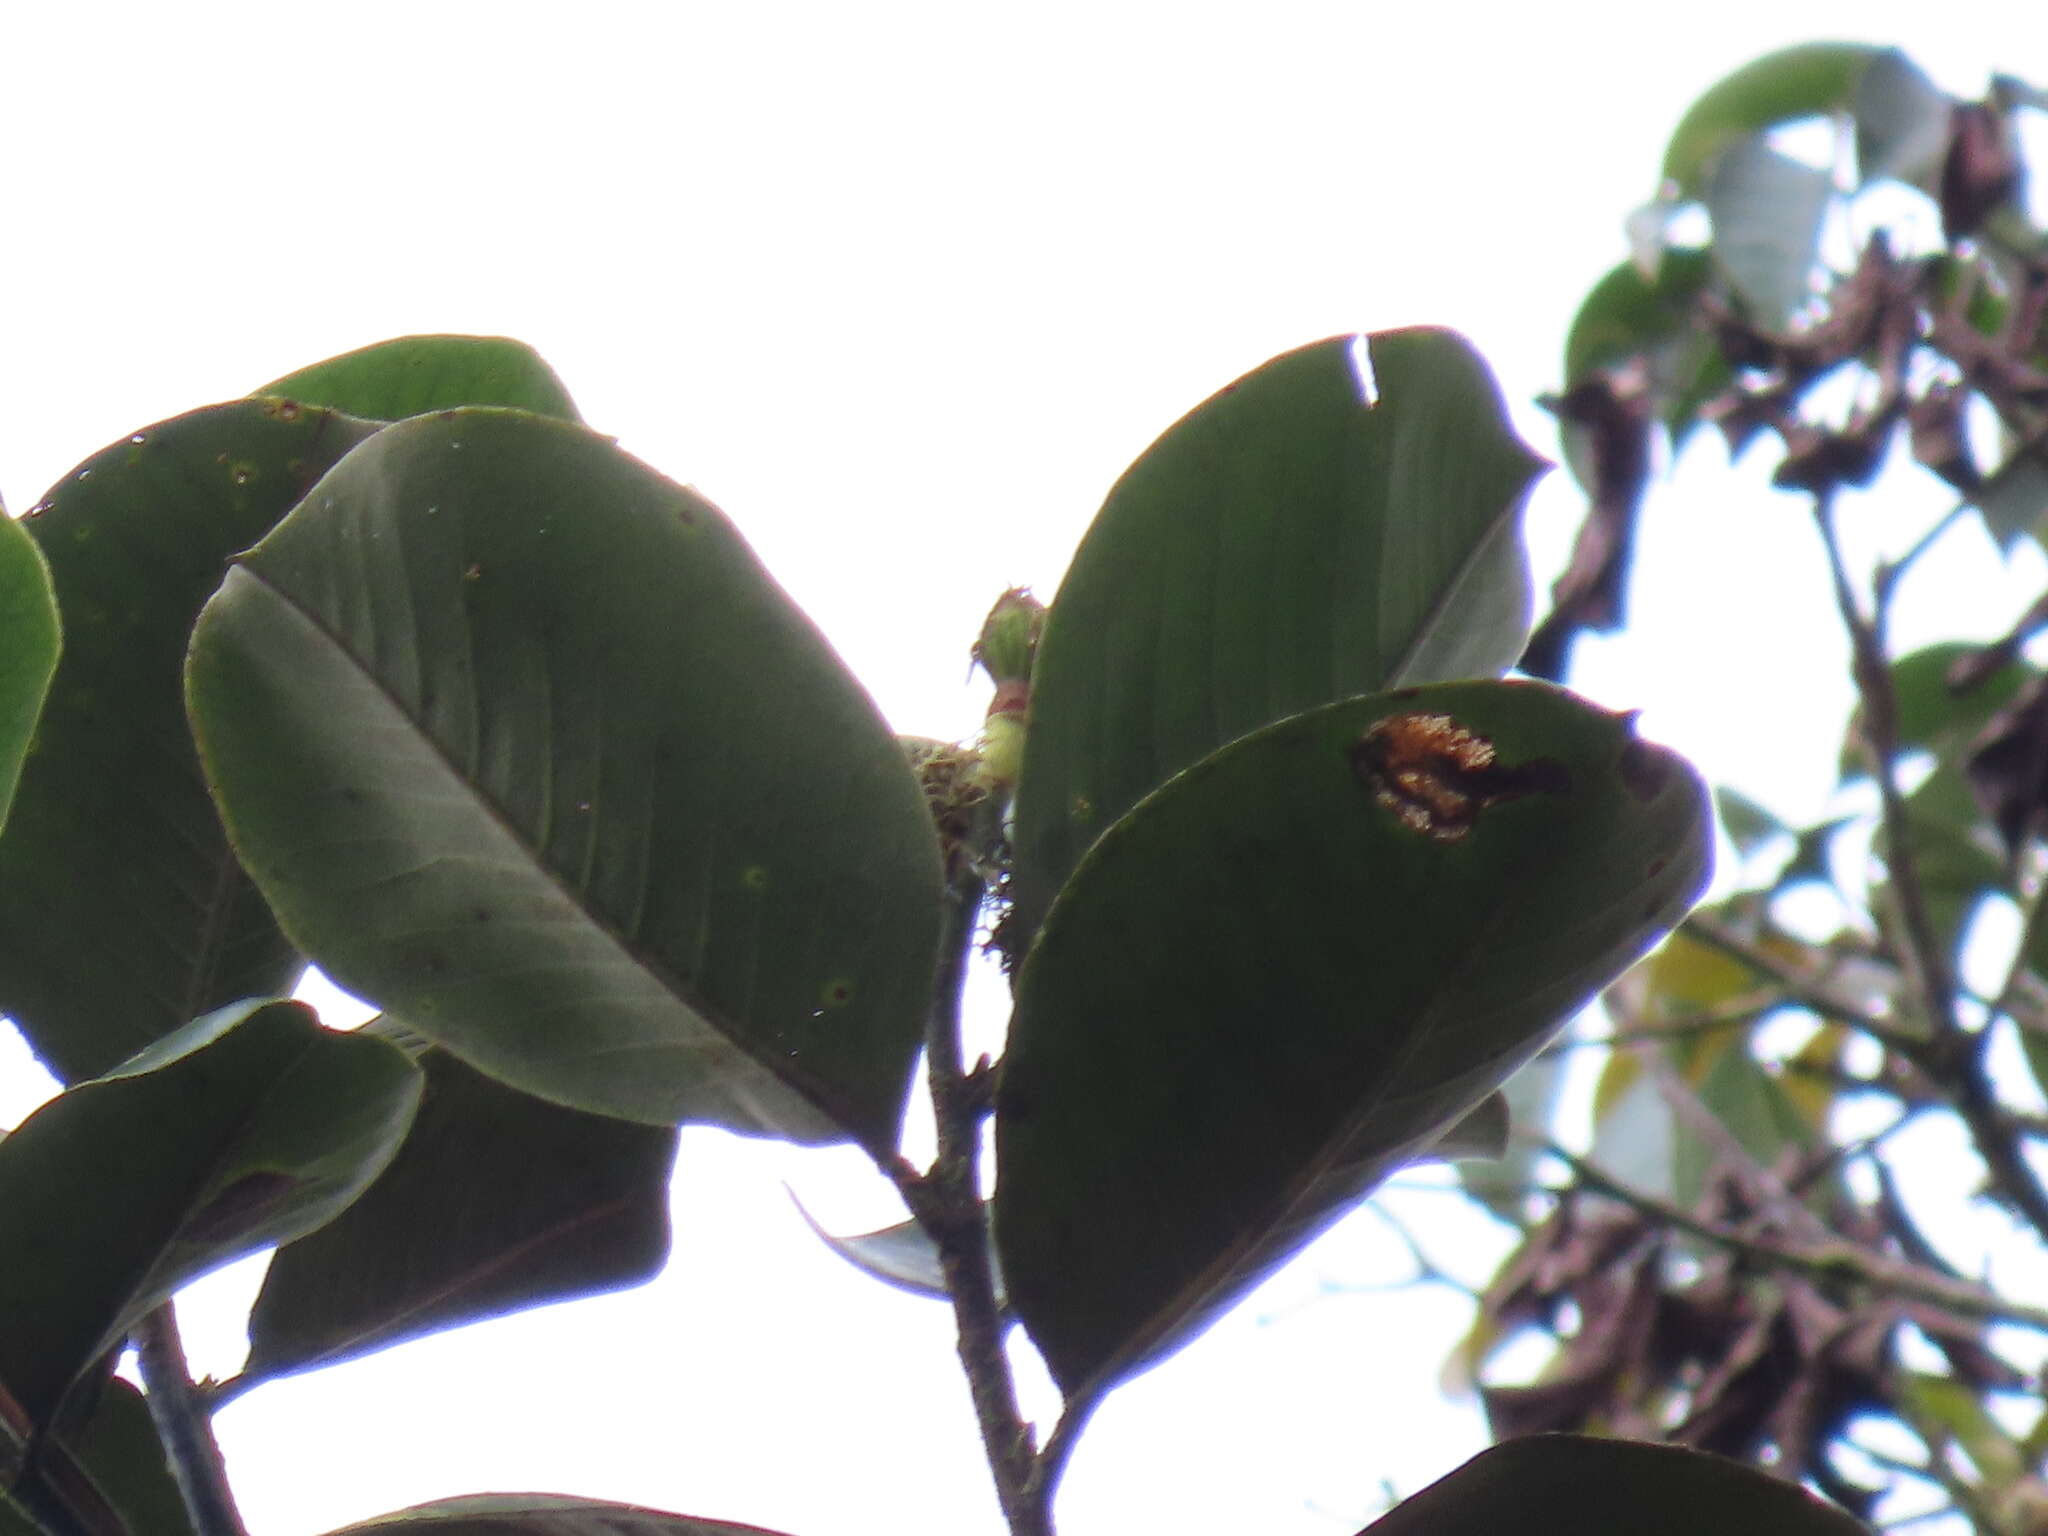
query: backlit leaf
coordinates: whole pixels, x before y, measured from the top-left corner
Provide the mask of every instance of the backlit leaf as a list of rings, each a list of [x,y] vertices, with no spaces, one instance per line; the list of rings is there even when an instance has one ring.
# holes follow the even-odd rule
[[[552,1102],[656,1124],[699,1120],[748,1133],[893,1146],[935,963],[940,875],[935,833],[918,786],[873,704],[716,508],[584,429],[517,412],[474,410],[415,417],[381,432],[231,571],[194,633],[190,703],[207,768],[244,861],[288,930],[337,982],[500,1081]]]
[[[1161,787],[1097,844],[1060,897],[1023,972],[998,1099],[996,1233],[1013,1302],[1065,1391],[1084,1398],[1179,1344],[1496,1087],[1592,995],[1678,917],[1701,887],[1709,855],[1705,791],[1682,761],[1634,739],[1629,722],[1544,685],[1476,682],[1407,690],[1324,706],[1239,740]]]

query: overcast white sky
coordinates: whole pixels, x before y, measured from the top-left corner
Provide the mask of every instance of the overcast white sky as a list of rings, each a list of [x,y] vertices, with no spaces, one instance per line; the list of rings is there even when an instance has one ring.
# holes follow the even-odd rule
[[[1561,336],[1581,293],[1622,252],[1621,217],[1651,193],[1664,137],[1687,102],[1725,71],[1781,43],[1835,35],[1903,44],[1950,89],[1977,91],[1990,67],[2048,75],[2048,20],[2018,2],[1729,4],[1651,15],[1639,5],[1113,4],[229,5],[11,5],[0,17],[8,299],[0,307],[0,489],[18,512],[71,464],[119,434],[345,349],[414,330],[508,333],[535,343],[565,377],[591,423],[724,506],[905,732],[969,734],[984,702],[964,681],[965,649],[994,594],[1023,581],[1047,594],[1114,475],[1184,409],[1271,354],[1337,332],[1431,321],[1465,330],[1491,359],[1530,442],[1556,452],[1535,395],[1555,385]],[[818,1536],[969,1536],[998,1529],[942,1310],[873,1286],[825,1255],[787,1206],[784,1178],[842,1229],[894,1220],[892,1198],[848,1176],[850,1161],[691,1132],[682,1152],[671,1272],[642,1291],[494,1324],[254,1393],[219,1421],[255,1536],[297,1536],[438,1494],[535,1487],[621,1498]],[[1482,1444],[1473,1409],[1441,1400],[1434,1371],[1464,1314],[1445,1294],[1314,1299],[1320,1282],[1397,1274],[1400,1254],[1368,1215],[1351,1222],[1204,1341],[1110,1401],[1076,1458],[1061,1511],[1069,1536],[1152,1529],[1341,1536]],[[1581,684],[1788,814],[1818,810],[1847,691],[1801,516],[1707,451],[1656,509],[1644,545],[1638,634],[1584,653]],[[1965,541],[1902,617],[1903,638],[1993,628],[2043,580]],[[1558,473],[1530,513],[1541,564],[1554,567],[1580,506]],[[222,1301],[187,1309],[202,1367],[231,1371],[240,1343]],[[1456,1203],[1426,1194],[1408,1208],[1451,1241]],[[20,1103],[26,1068],[0,1053],[0,1104]],[[245,1301],[248,1266],[212,1290]]]

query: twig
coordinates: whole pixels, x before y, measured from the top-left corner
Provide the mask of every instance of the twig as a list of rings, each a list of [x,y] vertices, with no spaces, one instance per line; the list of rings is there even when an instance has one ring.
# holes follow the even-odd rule
[[[939,964],[926,1031],[928,1082],[936,1123],[938,1156],[922,1175],[903,1161],[877,1159],[904,1196],[913,1216],[936,1245],[955,1314],[958,1349],[999,1500],[1012,1536],[1053,1536],[1048,1494],[1040,1495],[1041,1468],[1030,1426],[1022,1417],[1005,1345],[1006,1326],[995,1293],[979,1167],[982,1130],[989,1111],[986,1073],[966,1070],[961,1050],[961,996],[986,887],[976,848],[1000,833],[994,801],[978,806],[973,833],[949,856]]]
[[[1783,991],[1783,1004],[1801,1007],[1825,1019],[1850,1027],[1892,1050],[1904,1053],[1923,1047],[1925,1042],[1891,1025],[1886,1019],[1869,1011],[1856,1008],[1825,990],[1825,978],[1804,974],[1801,968],[1742,936],[1710,914],[1697,911],[1685,919],[1679,932],[1737,960],[1770,980]]]
[[[1796,1247],[1734,1231],[1698,1217],[1651,1194],[1627,1186],[1553,1142],[1546,1149],[1569,1168],[1583,1188],[1621,1202],[1660,1223],[1759,1262],[1826,1281],[1852,1280],[1899,1299],[1923,1302],[1956,1315],[2009,1324],[2048,1334],[2048,1309],[2008,1301],[1987,1289],[1876,1256],[1840,1239],[1811,1247]]]
[[[1561,1042],[1555,1049],[1573,1049],[1591,1046],[1616,1048],[1667,1042],[1748,1026],[1766,1014],[1780,1008],[1801,1006],[1777,986],[1755,989],[1716,1005],[1661,1017],[1652,1022],[1631,1018],[1606,1037],[1589,1037]]]
[[[1840,615],[1850,639],[1862,714],[1864,743],[1879,792],[1891,891],[1904,932],[1907,969],[1921,1000],[1931,1039],[1902,1046],[1900,1051],[1946,1093],[1986,1164],[1994,1188],[2027,1222],[2041,1240],[2048,1243],[2048,1190],[2025,1158],[2019,1136],[1997,1097],[1984,1064],[1985,1034],[1964,1031],[1956,1012],[1956,996],[1946,954],[1936,935],[1926,905],[1903,796],[1897,780],[1897,705],[1885,649],[1885,625],[1899,569],[1881,570],[1875,582],[1873,612],[1867,619],[1861,612],[1850,583],[1827,495],[1815,498],[1814,514],[1826,551]]]
[[[1879,794],[1891,891],[1905,936],[1904,956],[1931,1035],[1945,1049],[1953,1049],[1961,1036],[1947,959],[1927,911],[1903,796],[1897,780],[1897,706],[1885,646],[1886,620],[1894,575],[1879,573],[1873,611],[1867,618],[1862,612],[1850,580],[1833,517],[1831,497],[1824,492],[1815,496],[1813,515],[1824,546],[1839,614],[1851,644],[1853,674],[1862,704],[1862,734]]]
[[[225,1463],[207,1415],[191,1381],[171,1302],[166,1301],[145,1317],[132,1334],[150,1412],[198,1536],[248,1536],[227,1478]]]
[[[1050,1530],[1050,1501],[1081,1434],[1102,1398],[1099,1392],[1094,1396],[1073,1399],[1068,1402],[1037,1460],[1030,1491],[1032,1501],[1046,1512],[1047,1529]]]

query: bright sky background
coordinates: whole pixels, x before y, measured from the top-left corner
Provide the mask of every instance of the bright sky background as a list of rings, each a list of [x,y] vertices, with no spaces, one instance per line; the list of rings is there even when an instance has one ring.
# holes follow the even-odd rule
[[[1460,328],[1489,356],[1530,442],[1557,451],[1535,395],[1555,385],[1562,334],[1585,287],[1623,254],[1621,217],[1650,195],[1664,138],[1687,102],[1727,70],[1782,43],[1835,36],[1901,43],[1949,89],[1978,92],[1990,67],[2048,75],[2048,19],[2021,2],[1721,4],[1662,15],[1625,5],[1163,4],[410,4],[11,5],[0,20],[9,300],[0,311],[0,489],[18,512],[71,465],[118,435],[340,351],[411,330],[505,333],[533,342],[564,376],[590,423],[723,505],[904,732],[970,734],[985,696],[964,683],[966,647],[996,593],[1026,581],[1046,596],[1114,476],[1181,412],[1265,357],[1331,333],[1426,322]],[[434,1496],[496,1488],[577,1491],[818,1536],[979,1536],[999,1529],[942,1308],[878,1288],[825,1253],[793,1214],[783,1180],[841,1231],[883,1224],[901,1212],[856,1160],[689,1133],[681,1156],[672,1269],[643,1290],[477,1328],[255,1392],[218,1421],[254,1536],[298,1536]],[[1465,1313],[1446,1293],[1319,1296],[1319,1285],[1399,1275],[1402,1253],[1369,1214],[1352,1220],[1196,1346],[1111,1399],[1080,1449],[1059,1509],[1068,1536],[1159,1530],[1344,1536],[1484,1443],[1475,1409],[1440,1397],[1435,1372]],[[1654,509],[1642,550],[1635,635],[1582,649],[1579,685],[1791,816],[1820,810],[1848,688],[1804,516],[1705,444]],[[2044,580],[1969,539],[1908,594],[1900,639],[1993,632]],[[240,1265],[184,1308],[199,1368],[231,1372],[255,1268]],[[1562,472],[1538,492],[1529,526],[1546,581],[1582,506]],[[1455,1200],[1424,1193],[1405,1209],[1471,1262]],[[19,1118],[33,1089],[21,1056],[0,1051],[0,1124]]]

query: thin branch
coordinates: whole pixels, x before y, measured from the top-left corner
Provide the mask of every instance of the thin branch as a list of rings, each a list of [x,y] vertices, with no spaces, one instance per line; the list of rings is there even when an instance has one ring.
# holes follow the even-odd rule
[[[1101,1400],[1101,1393],[1097,1392],[1094,1396],[1069,1400],[1037,1460],[1030,1492],[1032,1501],[1046,1512],[1047,1529],[1050,1530],[1050,1501],[1083,1431]]]
[[[1022,1416],[1005,1344],[1007,1326],[995,1294],[985,1207],[980,1188],[980,1148],[989,1106],[987,1074],[980,1066],[970,1073],[961,1056],[961,998],[986,888],[980,851],[1000,833],[998,805],[988,800],[977,807],[968,836],[949,850],[939,966],[927,1020],[926,1045],[928,1084],[936,1123],[937,1157],[922,1175],[900,1159],[877,1161],[896,1183],[912,1213],[937,1248],[955,1316],[958,1349],[999,1500],[1012,1536],[1053,1536],[1048,1497],[1038,1495],[1041,1469],[1031,1428]]]
[[[1827,496],[1816,496],[1814,515],[1826,551],[1840,615],[1851,642],[1856,682],[1861,700],[1864,743],[1879,792],[1891,891],[1904,933],[1907,968],[1922,1002],[1931,1039],[1906,1045],[1901,1051],[1945,1092],[1984,1160],[1995,1190],[2048,1243],[2048,1190],[2026,1159],[2018,1132],[1998,1099],[1983,1061],[1987,1035],[1967,1033],[1960,1024],[1948,958],[1929,917],[1903,795],[1897,779],[1897,704],[1885,648],[1885,625],[1898,570],[1880,570],[1875,584],[1873,613],[1866,619],[1852,590]]]
[[[2048,1309],[2012,1302],[1987,1289],[1876,1256],[1844,1240],[1807,1247],[1797,1247],[1735,1231],[1700,1218],[1653,1195],[1629,1187],[1554,1142],[1546,1149],[1571,1170],[1581,1187],[1619,1201],[1662,1224],[1770,1266],[1825,1281],[1861,1283],[1894,1298],[1923,1302],[1956,1315],[2009,1324],[2048,1334]]]
[[[1582,1038],[1559,1043],[1558,1049],[1574,1049],[1592,1046],[1617,1048],[1664,1043],[1751,1025],[1766,1014],[1782,1008],[1802,1006],[1777,986],[1755,989],[1719,1004],[1662,1017],[1650,1022],[1631,1018],[1607,1036]]]
[[[1961,1059],[1946,1085],[1951,1090],[1955,1111],[1965,1124],[1980,1156],[1986,1164],[1994,1191],[2005,1199],[2026,1221],[2040,1240],[2048,1243],[2048,1191],[2024,1154],[2022,1131],[2010,1112],[2000,1105],[1981,1056],[1973,1053]]]
[[[1975,510],[1976,502],[1966,496],[1955,503],[1920,536],[1904,553],[1886,566],[1888,581],[1894,586],[1961,518]]]
[[[1741,935],[1708,912],[1696,912],[1684,919],[1679,932],[1737,960],[1770,980],[1783,991],[1782,1003],[1805,1008],[1818,1016],[1852,1028],[1891,1050],[1907,1053],[1923,1047],[1925,1042],[1899,1029],[1879,1014],[1855,1007],[1826,989],[1826,976],[1811,973]]]
[[[1871,616],[1863,614],[1849,577],[1828,494],[1815,496],[1814,517],[1825,550],[1838,610],[1851,645],[1853,675],[1860,700],[1863,741],[1878,790],[1891,890],[1903,932],[1907,969],[1924,1012],[1929,1033],[1945,1049],[1953,1049],[1961,1036],[1947,957],[1928,913],[1903,796],[1896,773],[1898,749],[1897,706],[1885,645],[1887,611],[1894,577],[1881,572],[1876,585],[1876,601]]]
[[[224,1459],[191,1379],[171,1302],[167,1301],[146,1316],[133,1333],[147,1403],[198,1536],[247,1536],[227,1475]]]

